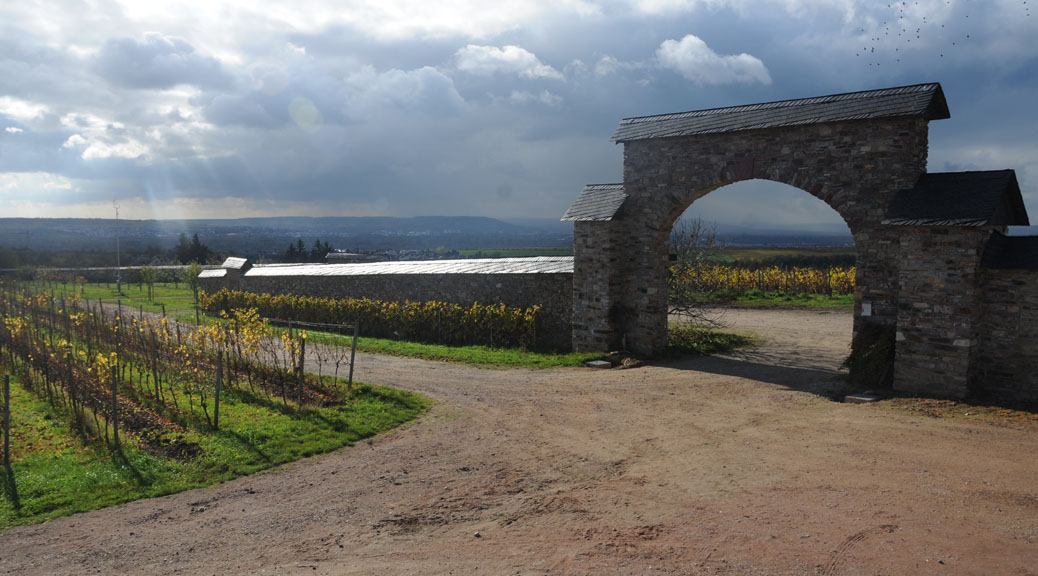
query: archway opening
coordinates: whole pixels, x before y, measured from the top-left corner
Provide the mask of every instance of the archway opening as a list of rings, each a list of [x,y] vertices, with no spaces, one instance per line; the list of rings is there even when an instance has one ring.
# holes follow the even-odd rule
[[[854,290],[857,254],[851,230],[841,215],[826,202],[798,188],[774,181],[753,179],[723,186],[693,200],[669,229],[668,288],[668,312],[672,338],[683,333],[674,327],[690,322],[715,331],[754,334],[757,345],[734,356],[747,361],[793,370],[797,377],[813,374],[829,379],[850,354],[854,320]]]

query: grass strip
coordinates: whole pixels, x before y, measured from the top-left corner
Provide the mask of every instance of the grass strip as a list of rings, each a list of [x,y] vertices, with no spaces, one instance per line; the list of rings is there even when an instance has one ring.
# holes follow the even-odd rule
[[[773,308],[777,309],[790,308],[845,309],[854,308],[854,294],[832,295],[802,293],[794,294],[783,292],[761,292],[757,290],[749,290],[735,295],[726,301],[733,306],[751,308]]]
[[[222,398],[220,431],[213,431],[204,425],[193,427],[182,438],[201,447],[198,453],[188,459],[178,460],[140,450],[134,437],[126,436],[121,451],[111,451],[101,443],[85,443],[74,433],[72,422],[48,403],[12,381],[12,467],[0,470],[0,530],[16,525],[36,523],[56,517],[213,484],[312,455],[331,451],[390,429],[416,417],[427,409],[427,400],[416,394],[358,383],[350,401],[340,406],[294,409],[239,390],[227,392]]]
[[[668,326],[668,344],[663,356],[669,358],[693,355],[708,355],[724,353],[756,344],[758,340],[756,336],[749,334],[732,333],[689,323],[675,323]]]

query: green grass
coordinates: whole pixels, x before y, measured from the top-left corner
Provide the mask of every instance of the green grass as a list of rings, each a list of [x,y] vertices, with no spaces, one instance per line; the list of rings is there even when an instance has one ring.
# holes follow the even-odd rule
[[[161,313],[164,305],[167,314],[172,316],[179,314],[192,317],[190,322],[194,322],[194,296],[186,283],[158,283],[154,285],[153,298],[149,299],[146,285],[122,283],[122,293],[118,291],[115,283],[87,283],[81,288],[73,283],[31,282],[30,286],[38,290],[45,290],[59,295],[75,293],[95,304],[100,299],[107,303],[114,303],[120,301],[127,307],[137,309],[142,305],[145,312]]]
[[[570,247],[561,247],[539,248],[516,248],[494,249],[466,249],[458,251],[461,256],[465,258],[518,258],[548,256],[573,256],[573,249]]]
[[[552,353],[473,346],[456,347],[372,338],[358,338],[358,350],[371,353],[477,365],[495,368],[528,368],[543,369],[583,365],[587,361],[605,358],[605,353]],[[668,348],[662,356],[668,358],[677,356],[717,354],[750,345],[755,341],[752,335],[735,334],[679,322],[669,327]],[[348,346],[350,341],[347,337],[334,334],[308,331],[308,340],[333,345]]]
[[[662,356],[666,358],[682,357],[692,355],[705,355],[718,354],[753,345],[757,342],[757,337],[749,334],[732,333],[705,327],[685,322],[686,323],[672,323],[668,328],[668,345]]]
[[[829,296],[822,294],[791,294],[783,292],[762,292],[755,289],[738,294],[730,300],[731,304],[738,307],[759,308],[815,308],[848,309],[854,306],[854,294],[833,295]]]
[[[359,337],[357,344],[358,351],[370,353],[476,365],[498,368],[537,368],[541,369],[583,365],[586,361],[601,358],[603,353],[559,353],[531,351],[512,348],[495,348],[483,346],[452,346],[411,342],[379,338]],[[349,346],[351,338],[338,334],[307,330],[308,341],[338,346]],[[277,331],[286,328],[275,327]]]
[[[0,468],[3,496],[0,500],[0,531],[14,525],[37,523],[55,517],[212,484],[319,453],[327,452],[392,428],[423,413],[428,401],[415,394],[358,383],[351,401],[341,406],[298,410],[243,392],[231,392],[222,397],[220,431],[214,431],[198,421],[182,438],[201,447],[196,456],[183,462],[142,451],[133,437],[124,439],[122,451],[111,451],[99,443],[85,443],[76,436],[71,422],[46,402],[12,382],[12,466],[8,469]]]

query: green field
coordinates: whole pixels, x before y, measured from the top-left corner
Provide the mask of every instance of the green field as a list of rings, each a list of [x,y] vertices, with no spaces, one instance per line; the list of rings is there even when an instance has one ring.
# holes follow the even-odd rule
[[[766,266],[770,265],[807,266],[823,267],[828,265],[853,266],[856,253],[853,246],[843,246],[839,247],[724,247],[720,252],[722,263],[743,265],[756,264]]]
[[[519,258],[549,256],[573,256],[573,251],[571,247],[536,248],[480,249],[471,249],[459,250],[459,254],[464,258]]]

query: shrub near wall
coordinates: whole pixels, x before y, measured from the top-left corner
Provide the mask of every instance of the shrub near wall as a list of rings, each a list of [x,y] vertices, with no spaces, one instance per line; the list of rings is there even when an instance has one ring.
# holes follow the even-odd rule
[[[437,301],[417,302],[388,302],[364,298],[356,299],[334,299],[295,295],[272,295],[222,289],[215,293],[201,293],[200,307],[210,315],[241,308],[256,308],[262,316],[275,319],[338,324],[358,324],[361,335],[451,345],[482,345],[504,347],[533,348],[539,344],[536,326],[539,307],[509,307],[502,304],[485,304],[474,303],[468,306]]]

